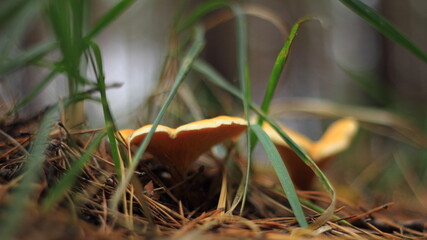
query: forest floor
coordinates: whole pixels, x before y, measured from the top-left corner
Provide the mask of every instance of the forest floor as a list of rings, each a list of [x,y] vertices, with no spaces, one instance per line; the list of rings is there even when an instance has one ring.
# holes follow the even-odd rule
[[[252,175],[244,209],[240,213],[240,205],[234,207],[231,200],[221,202],[220,195],[232,196],[236,193],[239,182],[230,175],[223,177],[223,166],[209,156],[204,156],[182,182],[177,183],[172,180],[166,169],[151,158],[145,159],[137,170],[124,199],[115,212],[109,206],[110,200],[118,185],[118,181],[107,140],[102,142],[86,165],[69,191],[51,208],[47,210],[42,208],[43,202],[52,187],[70,167],[77,157],[84,153],[99,130],[66,131],[60,124],[56,124],[50,133],[41,171],[29,190],[28,198],[21,213],[23,217],[14,227],[16,239],[144,239],[148,238],[199,239],[338,239],[427,239],[427,222],[426,218],[404,209],[404,204],[385,202],[375,206],[371,203],[338,197],[334,218],[315,229],[300,228],[291,210],[287,199],[278,186],[276,178],[264,172]],[[40,116],[24,121],[6,121],[2,123],[0,141],[0,199],[2,224],[6,226],[11,217],[7,212],[19,201],[14,193],[19,187],[25,174],[23,167],[31,159],[26,157],[37,132]],[[316,207],[325,208],[331,203],[330,196],[322,191],[298,191],[308,223],[313,223],[320,215]],[[19,211],[13,213],[19,215]]]

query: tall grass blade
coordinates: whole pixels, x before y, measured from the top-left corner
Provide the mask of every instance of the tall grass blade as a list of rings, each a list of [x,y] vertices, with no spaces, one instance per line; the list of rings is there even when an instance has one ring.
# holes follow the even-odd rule
[[[235,14],[236,19],[237,57],[237,66],[240,85],[243,92],[242,99],[246,119],[249,125],[250,123],[250,114],[249,103],[251,102],[250,83],[247,68],[247,42],[246,23],[242,9],[237,5],[230,5],[229,3],[221,1],[212,1],[196,9],[191,17],[189,17],[186,23],[183,24],[184,28],[194,23],[207,13],[221,7],[230,7]],[[241,214],[244,209],[249,181],[250,166],[251,158],[251,135],[247,134],[248,149],[247,156],[247,170],[240,184],[233,202],[233,209],[242,200],[240,211]],[[197,60],[194,64],[194,69],[201,68],[213,75],[216,74],[214,70],[206,66],[201,60]]]
[[[101,100],[104,116],[105,123],[107,127],[107,133],[110,145],[111,154],[115,165],[117,177],[120,180],[122,176],[122,162],[120,158],[118,146],[115,136],[116,129],[114,119],[110,110],[108,103],[106,91],[105,79],[102,61],[101,51],[96,43],[92,42],[89,44],[93,54],[89,54],[90,63],[91,63],[97,79],[98,90],[99,90],[101,96]]]
[[[205,76],[212,82],[219,87],[223,89],[225,89],[234,96],[240,99],[243,99],[243,96],[241,92],[227,81],[213,68],[207,63],[201,59],[197,59],[193,64],[192,67],[194,70]]]
[[[191,67],[195,59],[200,53],[203,48],[204,44],[204,31],[202,27],[198,26],[195,29],[194,40],[190,48],[187,52],[183,59],[180,67],[176,76],[175,81],[168,95],[157,116],[152,125],[151,129],[138,149],[133,159],[125,173],[117,189],[112,198],[111,204],[110,206],[113,210],[117,209],[118,204],[128,185],[138,164],[150,141],[158,125],[162,119],[167,109],[185,78]]]
[[[385,35],[388,38],[394,41],[422,60],[427,63],[427,54],[416,45],[410,40],[402,33],[393,26],[389,21],[384,18],[378,13],[360,0],[339,0],[346,6],[370,24],[378,31]]]
[[[98,134],[84,151],[80,158],[75,159],[71,167],[49,191],[47,195],[42,204],[42,208],[45,212],[50,209],[59,201],[63,198],[66,193],[73,187],[79,174],[82,172],[85,165],[92,157],[93,152],[96,151],[101,141],[106,134],[106,130],[99,132]]]
[[[276,173],[285,192],[294,214],[298,222],[301,227],[307,227],[308,225],[301,207],[300,202],[293,184],[286,167],[278,151],[273,143],[269,137],[262,129],[258,124],[251,125],[251,129],[258,138],[266,153]]]
[[[83,13],[86,9],[87,2],[83,0],[69,1],[62,1],[50,0],[47,9],[47,14],[54,34],[59,46],[62,56],[61,62],[65,69],[68,79],[68,85],[69,95],[71,96],[77,92],[80,86],[86,82],[81,75],[82,57],[85,48],[83,40],[83,32],[85,27],[84,18],[85,18]]]
[[[267,84],[267,87],[262,104],[261,105],[261,110],[266,114],[268,114],[270,104],[282,73],[285,65],[293,42],[296,36],[298,30],[301,25],[306,22],[312,19],[308,18],[304,18],[299,20],[294,24],[284,45],[278,55],[274,64],[273,69]],[[252,140],[252,147],[251,151],[254,149],[257,142],[257,139],[254,135],[251,140]],[[258,124],[262,127],[263,120],[260,116],[258,119]]]
[[[39,130],[30,150],[30,154],[26,157],[24,162],[22,179],[17,187],[13,191],[11,195],[10,202],[5,207],[1,217],[0,232],[1,239],[12,239],[15,232],[19,224],[23,218],[23,215],[29,201],[30,201],[30,197],[33,192],[34,184],[38,182],[38,178],[42,170],[43,163],[45,159],[45,151],[48,144],[50,130],[58,119],[57,107],[53,107],[48,110],[41,122]]]
[[[241,206],[240,210],[240,214],[244,213],[243,212],[246,200],[251,164],[251,145],[250,122],[250,110],[249,105],[251,101],[250,81],[249,76],[247,69],[247,35],[246,22],[244,14],[242,10],[238,4],[232,4],[231,8],[235,15],[236,20],[237,58],[237,66],[238,76],[241,88],[243,92],[243,105],[245,117],[248,123],[247,140],[248,147],[247,148],[247,167],[245,175],[245,183]]]
[[[321,216],[312,224],[308,228],[315,229],[319,227],[328,221],[334,214],[336,203],[336,193],[333,187],[327,178],[324,174],[312,159],[286,134],[277,123],[267,115],[266,115],[256,107],[252,106],[252,108],[256,113],[267,121],[272,127],[281,137],[295,153],[306,165],[310,167],[318,178],[324,188],[331,196],[331,203]]]

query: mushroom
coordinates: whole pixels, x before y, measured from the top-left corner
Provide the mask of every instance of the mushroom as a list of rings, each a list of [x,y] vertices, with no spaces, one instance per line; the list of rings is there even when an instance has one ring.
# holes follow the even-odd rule
[[[343,118],[333,123],[326,131],[319,141],[315,142],[296,132],[281,125],[282,130],[286,132],[292,140],[300,146],[316,163],[321,169],[326,167],[335,156],[346,149],[349,145],[358,128],[358,124],[357,121],[351,118]],[[263,128],[273,141],[287,167],[290,175],[295,185],[302,190],[310,189],[314,178],[314,173],[295,153],[273,128],[268,123],[264,123]]]
[[[244,132],[247,128],[247,121],[241,118],[225,116],[217,116],[219,117],[192,122],[181,126],[175,129],[162,125],[158,125],[153,136],[148,145],[146,151],[154,156],[166,166],[172,170],[177,172],[180,177],[184,176],[193,162],[203,153],[207,151],[212,147],[228,139],[236,138]],[[151,124],[142,127],[136,130],[125,129],[119,132],[129,145],[137,145],[141,144],[151,129]]]

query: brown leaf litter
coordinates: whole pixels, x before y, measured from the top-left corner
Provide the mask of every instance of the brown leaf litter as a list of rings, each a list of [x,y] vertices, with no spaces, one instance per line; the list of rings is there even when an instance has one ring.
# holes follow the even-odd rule
[[[108,207],[111,197],[117,187],[118,181],[107,142],[102,143],[80,175],[76,184],[52,211],[45,213],[41,211],[40,203],[46,195],[48,189],[66,172],[73,160],[84,152],[97,130],[67,131],[58,123],[51,135],[42,172],[38,181],[34,183],[34,193],[26,209],[25,219],[20,224],[16,239],[145,239],[149,238],[216,239],[400,239],[427,239],[425,219],[414,219],[410,221],[395,221],[388,209],[399,207],[398,203],[385,203],[380,206],[367,208],[365,203],[352,204],[348,199],[339,199],[335,217],[318,229],[310,230],[299,228],[286,197],[272,179],[264,181],[268,176],[257,177],[255,172],[250,184],[246,206],[243,213],[239,216],[239,209],[229,212],[240,181],[241,172],[232,168],[244,167],[244,162],[238,152],[232,150],[233,146],[229,144],[229,162],[233,167],[225,170],[221,160],[216,158],[213,154],[203,154],[203,165],[197,161],[180,182],[173,181],[167,168],[150,155],[146,155],[140,166],[134,173],[137,178],[129,186],[118,211],[114,212]],[[21,124],[6,122],[1,126],[0,143],[0,205],[10,202],[10,193],[20,182],[22,165],[37,129],[37,119],[33,119],[33,124],[23,122]],[[330,200],[327,194],[316,191],[298,191],[309,223],[314,221],[320,214],[315,208],[329,206]],[[226,209],[217,208],[224,172],[227,178],[227,199],[225,203]],[[181,192],[176,196],[177,188]]]

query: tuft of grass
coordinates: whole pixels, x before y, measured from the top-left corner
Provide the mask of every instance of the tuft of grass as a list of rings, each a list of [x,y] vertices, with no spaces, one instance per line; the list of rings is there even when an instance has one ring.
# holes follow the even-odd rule
[[[46,14],[50,17],[47,18],[55,35],[54,39],[43,42],[25,51],[19,55],[11,57],[7,54],[2,54],[2,59],[0,59],[0,75],[5,75],[21,68],[29,64],[37,64],[45,55],[59,47],[61,49],[62,59],[54,63],[51,71],[35,88],[16,105],[11,113],[14,113],[34,99],[54,78],[57,74],[66,73],[68,77],[69,97],[80,94],[77,86],[90,84],[85,78],[81,76],[82,62],[82,55],[87,51],[92,39],[107,27],[135,2],[135,0],[124,0],[120,1],[105,13],[85,35],[86,25],[86,15],[88,2],[80,0],[78,1],[34,1],[36,0],[20,1],[7,1],[0,9],[0,19],[7,18],[11,18],[8,28],[2,29],[4,34],[10,36],[15,29],[22,25],[23,32],[31,20],[27,17],[42,13],[42,5],[48,3]],[[27,8],[30,9],[32,14],[24,13],[25,17],[21,16]],[[19,41],[14,38],[6,38],[15,43]],[[3,47],[4,43],[0,43],[0,47],[7,49],[11,47]],[[20,23],[14,23],[12,19],[18,19]]]

